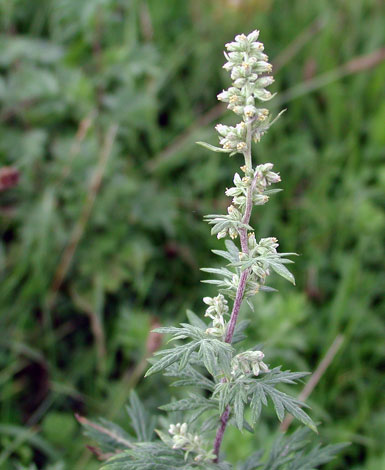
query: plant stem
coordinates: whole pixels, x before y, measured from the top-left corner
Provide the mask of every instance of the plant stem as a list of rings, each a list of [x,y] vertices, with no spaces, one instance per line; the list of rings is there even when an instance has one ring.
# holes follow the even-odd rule
[[[229,324],[226,334],[225,342],[231,344],[244,295],[247,281],[250,271],[250,269],[245,269],[241,274],[234,302]],[[228,405],[220,419],[220,424],[217,431],[214,443],[214,452],[216,456],[213,462],[217,463],[219,458],[219,451],[224,435],[225,430],[230,416],[230,408]],[[249,224],[252,210],[253,200],[253,194],[257,178],[255,175],[247,191],[245,212],[242,221],[245,224]],[[251,145],[251,121],[247,125],[247,150],[244,155],[246,167],[250,169],[252,168]],[[249,253],[248,244],[248,232],[246,228],[241,228],[239,231],[241,246],[241,252],[245,254]]]
[[[225,410],[220,419],[220,425],[218,428],[214,444],[214,452],[216,456],[214,460],[215,463],[218,463],[219,456],[219,452],[222,441],[229,417],[230,413],[230,408],[228,405]]]

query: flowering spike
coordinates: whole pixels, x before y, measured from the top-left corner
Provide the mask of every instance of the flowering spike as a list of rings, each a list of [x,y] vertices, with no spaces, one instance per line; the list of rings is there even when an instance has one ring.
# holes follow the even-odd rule
[[[159,350],[146,376],[163,370],[166,376],[178,378],[174,385],[194,386],[204,389],[204,393],[190,393],[188,398],[172,401],[160,408],[164,411],[189,415],[176,424],[169,424],[168,432],[155,430],[163,442],[149,442],[141,437],[149,425],[141,421],[132,425],[142,442],[129,443],[129,449],[115,457],[117,466],[111,461],[113,468],[124,468],[128,470],[162,468],[226,469],[231,467],[225,462],[218,463],[223,436],[229,422],[233,421],[240,430],[249,427],[244,416],[245,406],[250,408],[249,415],[253,427],[259,418],[262,406],[272,402],[279,420],[288,412],[312,430],[316,429],[314,423],[302,408],[303,404],[277,388],[278,383],[293,384],[307,374],[282,371],[280,367],[270,369],[264,361],[265,354],[259,350],[241,350],[237,345],[243,338],[244,322],[236,324],[244,299],[252,307],[251,298],[261,291],[274,290],[266,285],[266,280],[273,271],[294,284],[294,277],[285,266],[293,261],[286,257],[294,253],[279,253],[277,238],[268,237],[257,240],[250,222],[253,207],[267,203],[270,195],[278,190],[269,187],[280,181],[280,174],[274,171],[272,162],[252,166],[251,141],[257,142],[275,120],[270,121],[268,109],[257,107],[257,100],[266,101],[273,97],[265,88],[274,82],[268,74],[272,69],[262,43],[257,41],[260,32],[256,30],[247,35],[238,35],[233,42],[226,45],[224,68],[229,71],[234,85],[218,95],[218,99],[227,103],[229,109],[242,116],[242,121],[235,126],[217,125],[221,148],[202,143],[201,145],[212,150],[231,154],[240,153],[244,155],[244,163],[233,179],[234,186],[225,191],[232,201],[224,215],[209,214],[206,219],[212,226],[211,233],[220,239],[225,238],[225,250],[214,250],[214,253],[226,259],[227,265],[221,268],[202,268],[205,272],[217,275],[218,279],[203,281],[216,285],[219,291],[218,296],[202,298],[206,308],[203,320],[192,312],[188,312],[189,323],[181,323],[179,327],[158,327],[155,332],[171,335],[170,341],[178,341],[174,348]],[[305,455],[302,446],[295,442],[295,434],[290,437],[292,450],[280,441],[272,447],[284,445],[281,455],[285,454],[285,464],[290,466]],[[330,460],[327,449],[317,446],[305,458],[309,468]],[[212,450],[207,444],[208,435],[217,422],[218,426]],[[266,461],[276,467],[281,463],[274,449]],[[144,410],[138,410],[138,419],[143,420]],[[135,416],[134,409],[130,409],[130,415]],[[229,299],[232,303],[230,316]],[[247,461],[242,467],[249,468]],[[302,433],[299,442],[304,442]],[[164,423],[171,422],[163,418]]]

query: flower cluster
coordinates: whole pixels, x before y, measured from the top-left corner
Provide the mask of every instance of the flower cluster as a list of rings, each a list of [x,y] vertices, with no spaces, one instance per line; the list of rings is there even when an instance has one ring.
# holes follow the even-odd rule
[[[222,294],[220,294],[214,298],[208,297],[204,297],[203,300],[204,303],[209,306],[206,310],[205,317],[210,317],[213,321],[212,327],[208,328],[206,331],[207,334],[223,338],[226,332],[227,327],[227,323],[224,318],[224,316],[229,314],[228,302]]]
[[[218,124],[215,128],[220,136],[220,143],[224,149],[229,150],[241,152],[245,151],[247,149],[246,138],[246,125],[243,121],[235,126],[227,126],[222,124]]]
[[[187,423],[178,423],[175,425],[171,424],[169,428],[169,432],[172,436],[173,445],[173,449],[181,449],[186,452],[185,457],[186,460],[191,452],[198,454],[194,457],[194,461],[199,462],[210,461],[214,459],[215,455],[211,450],[207,451],[203,446],[202,440],[200,436],[188,433],[188,428]]]
[[[269,186],[274,183],[280,182],[281,180],[279,174],[272,171],[273,167],[273,163],[264,163],[266,164],[261,164],[256,167],[254,172],[254,176],[256,180],[256,186],[257,190],[261,192],[265,190]]]
[[[255,263],[251,267],[253,273],[257,279],[260,284],[264,284],[267,278],[270,274],[270,265],[266,258],[270,260],[271,255],[278,255],[276,248],[279,246],[278,241],[275,237],[263,238],[257,243],[254,232],[248,234],[248,245],[250,253],[250,257],[255,259]]]
[[[224,149],[236,153],[243,153],[249,150],[246,135],[246,123],[251,125],[251,137],[256,143],[270,126],[268,109],[256,107],[256,100],[269,101],[274,96],[266,88],[274,82],[273,76],[265,75],[272,71],[272,67],[268,60],[268,56],[263,52],[264,48],[263,44],[257,41],[260,32],[256,30],[247,36],[243,34],[236,36],[235,41],[227,44],[225,55],[227,61],[223,67],[231,73],[233,84],[228,90],[224,90],[217,96],[219,100],[228,103],[228,108],[237,114],[242,116],[244,121],[234,127],[219,125],[215,128],[220,135],[220,142]]]
[[[232,375],[237,376],[240,374],[248,374],[252,372],[257,377],[261,372],[265,373],[269,372],[269,368],[263,361],[264,357],[264,353],[261,351],[246,351],[235,356],[232,361]]]
[[[225,193],[227,196],[232,197],[232,204],[236,206],[242,211],[246,205],[248,188],[253,185],[252,201],[254,205],[263,205],[269,200],[268,196],[264,193],[268,186],[274,183],[281,181],[279,174],[271,171],[274,165],[270,163],[265,163],[267,164],[258,165],[255,169],[250,171],[244,166],[242,170],[247,174],[242,178],[237,172],[234,176],[233,182],[235,186],[227,189]]]

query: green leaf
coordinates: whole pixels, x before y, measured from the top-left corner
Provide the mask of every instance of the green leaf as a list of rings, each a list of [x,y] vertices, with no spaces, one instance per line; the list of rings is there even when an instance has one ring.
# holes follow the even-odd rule
[[[224,149],[220,147],[217,147],[207,143],[200,141],[199,141],[195,143],[207,149],[215,152],[226,153],[230,153],[233,151],[230,149]]]
[[[192,466],[185,461],[184,456],[184,452],[180,450],[174,450],[162,443],[148,443],[147,442],[138,444],[135,448],[117,455],[112,458],[103,465],[101,470],[167,470],[192,469]]]
[[[194,394],[189,394],[189,398],[185,398],[177,401],[174,401],[168,404],[160,406],[159,409],[170,412],[181,411],[189,411],[199,409],[203,409],[203,411],[212,408],[217,409],[217,404],[213,401],[206,398],[200,395]]]
[[[242,393],[237,393],[235,397],[234,404],[234,412],[236,423],[237,426],[239,430],[243,430],[243,424],[244,418],[243,413],[244,415],[244,403]]]
[[[141,402],[134,391],[131,391],[129,399],[129,405],[126,406],[126,410],[131,420],[131,424],[135,431],[137,437],[139,441],[150,441],[152,440],[154,425],[155,427],[155,418],[150,416],[150,415]]]
[[[279,436],[273,444],[266,462],[261,467],[259,459],[249,458],[241,468],[241,470],[276,470],[280,469],[295,470],[314,470],[320,466],[332,460],[337,453],[341,452],[348,444],[341,444],[323,447],[319,445],[312,447],[312,443],[309,440],[309,430],[305,428],[300,428],[291,435]]]
[[[295,285],[295,279],[292,273],[282,264],[278,262],[269,262],[270,265],[275,272],[290,282],[294,285]]]
[[[229,252],[222,250],[212,250],[213,253],[224,258],[229,261],[231,262],[235,261],[233,259],[233,257]]]
[[[239,250],[235,243],[231,240],[226,240],[225,243],[225,245],[228,251],[231,255],[234,261],[239,260]]]
[[[151,443],[145,442],[139,444],[133,449],[121,453],[113,457],[102,466],[101,470],[194,470],[231,470],[231,466],[225,462],[218,463],[204,462],[200,463],[194,462],[193,454],[185,458],[184,450],[173,449],[168,445],[162,442]],[[167,440],[166,435],[160,431],[157,433]]]
[[[165,376],[176,377],[180,380],[175,381],[172,385],[176,387],[185,386],[193,386],[202,388],[208,390],[212,391],[214,388],[214,383],[209,379],[195,369],[190,363],[185,366],[182,370],[175,364],[167,368],[165,372]],[[190,360],[191,363],[191,357]]]
[[[265,394],[269,396],[273,402],[278,419],[282,421],[284,414],[285,410],[291,414],[305,425],[315,432],[317,432],[316,425],[306,412],[305,413],[301,407],[308,407],[307,405],[292,397],[283,392],[282,392],[271,386],[263,383],[264,382],[259,382],[257,386],[262,388]]]
[[[200,346],[199,354],[201,356],[205,366],[208,371],[212,376],[216,376],[217,360],[217,356],[215,353],[215,351],[211,342],[202,342]]]
[[[191,310],[187,310],[186,313],[188,319],[191,324],[192,325],[203,330],[207,330],[207,326],[205,322],[200,318],[192,311]]]
[[[86,435],[97,442],[103,452],[113,452],[126,449],[133,447],[132,438],[119,426],[105,419],[100,419],[96,422],[91,421],[84,417],[77,415],[75,415],[79,423],[84,427]]]
[[[159,360],[146,372],[145,377],[147,377],[164,369],[165,369],[174,363],[180,360],[186,350],[186,346],[185,345],[181,346],[177,346],[173,348],[165,350],[159,351],[154,355],[162,355],[163,357]]]

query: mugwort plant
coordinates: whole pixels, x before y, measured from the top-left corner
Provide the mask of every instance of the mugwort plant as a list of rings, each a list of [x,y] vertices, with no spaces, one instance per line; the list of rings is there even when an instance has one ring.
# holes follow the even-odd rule
[[[204,268],[203,271],[214,277],[204,281],[217,287],[217,296],[203,298],[205,312],[202,318],[190,311],[186,312],[188,321],[177,326],[156,328],[156,332],[169,336],[174,346],[156,352],[146,377],[159,372],[174,379],[173,386],[196,388],[185,397],[159,407],[169,415],[160,417],[158,429],[154,429],[156,420],[149,415],[135,394],[131,394],[128,410],[135,437],[109,422],[92,423],[82,418],[89,435],[100,443],[99,457],[107,459],[102,468],[110,470],[238,469],[243,470],[311,470],[331,460],[343,445],[310,447],[309,430],[316,431],[316,425],[304,410],[307,406],[280,389],[280,384],[294,384],[307,374],[287,371],[280,366],[270,364],[269,358],[259,349],[244,350],[242,346],[247,320],[238,321],[241,307],[244,301],[253,310],[252,297],[261,292],[274,291],[266,283],[273,272],[294,284],[294,277],[287,267],[295,253],[280,253],[278,241],[274,236],[257,240],[251,222],[253,207],[263,205],[279,190],[272,187],[282,180],[271,162],[254,165],[252,155],[252,142],[257,143],[282,113],[273,119],[268,110],[258,104],[270,100],[275,96],[266,89],[275,81],[271,75],[272,69],[262,43],[258,41],[259,31],[254,31],[247,35],[242,34],[226,45],[224,68],[231,73],[232,85],[217,96],[241,119],[234,127],[221,124],[216,125],[220,147],[198,142],[204,148],[231,155],[240,154],[242,162],[239,171],[234,175],[233,186],[225,191],[231,201],[226,214],[210,214],[204,218],[212,226],[211,233],[224,240],[224,250],[212,250],[226,262],[222,268]],[[235,426],[241,431],[245,429],[251,432],[255,430],[263,408],[271,403],[280,422],[288,412],[305,426],[291,434],[280,436],[270,448],[258,450],[245,461],[234,465],[227,462],[221,445],[228,426]]]

